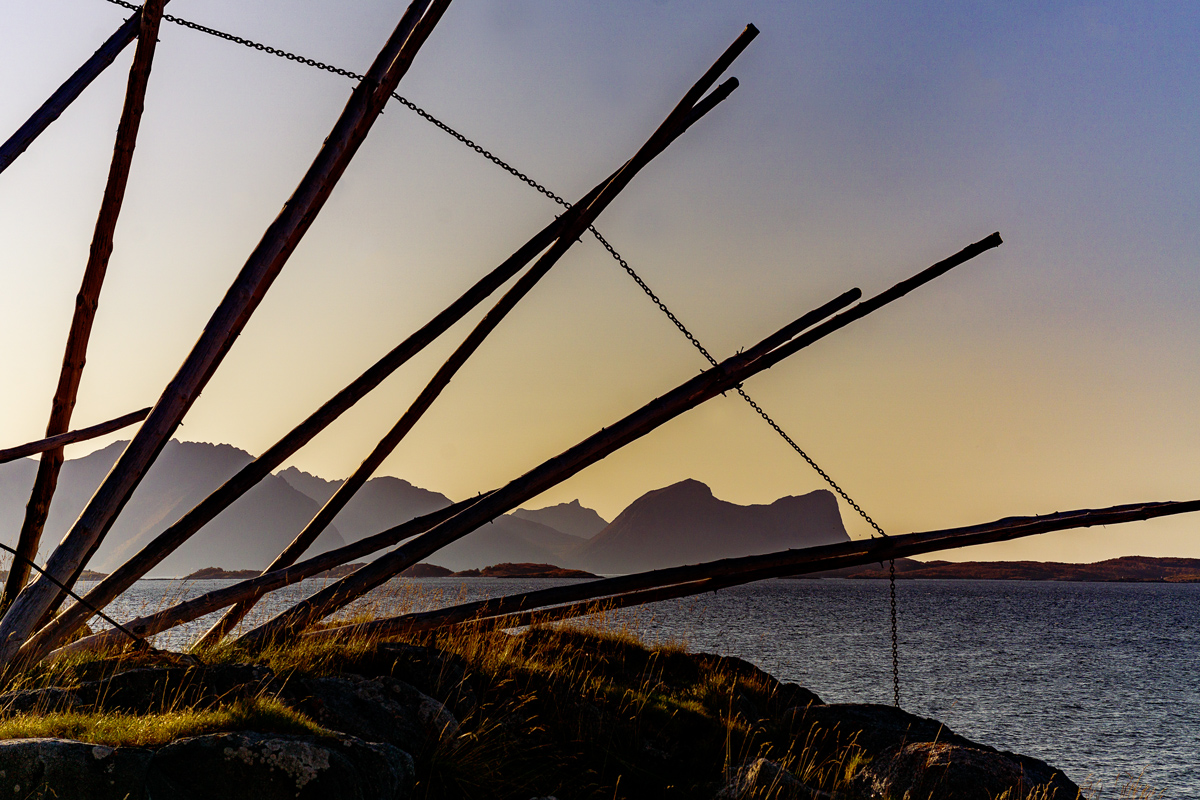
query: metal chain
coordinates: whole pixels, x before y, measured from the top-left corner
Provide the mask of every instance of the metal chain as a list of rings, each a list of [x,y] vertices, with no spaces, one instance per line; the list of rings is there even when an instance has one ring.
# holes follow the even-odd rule
[[[895,571],[895,561],[891,558],[889,565],[890,611],[892,654],[893,687],[894,693],[894,706],[900,709],[900,690],[897,621],[897,605]]]
[[[570,209],[571,203],[401,95],[393,92],[391,96],[401,104],[478,154],[561,206]],[[163,14],[164,20],[238,44],[354,80],[362,80],[364,76],[347,70],[169,15]],[[714,367],[719,363],[602,234],[592,225],[588,229],[601,245],[700,354]],[[822,479],[882,537],[889,536],[794,440],[739,386],[736,390],[741,397],[781,438],[815,470]],[[894,697],[895,705],[899,707],[899,672],[894,559],[890,563],[891,626]],[[106,0],[111,3],[138,11],[142,6],[123,0]]]

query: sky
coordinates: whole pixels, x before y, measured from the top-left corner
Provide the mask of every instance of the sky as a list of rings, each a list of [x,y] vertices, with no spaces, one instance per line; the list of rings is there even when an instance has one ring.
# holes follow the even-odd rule
[[[576,199],[630,156],[747,22],[763,32],[731,69],[741,88],[641,173],[599,220],[598,227],[714,355],[726,357],[854,285],[869,296],[998,229],[1005,244],[747,382],[746,389],[889,533],[936,529],[1019,515],[1200,496],[1200,7],[1192,3],[582,2],[538,0],[460,0],[448,10],[398,91],[563,196]],[[176,435],[183,440],[226,442],[258,454],[550,221],[556,206],[397,104],[389,105],[317,220]],[[74,419],[82,427],[153,403],[328,133],[352,89],[347,80],[164,22],[130,179]],[[380,470],[457,499],[497,487],[697,373],[706,364],[595,241],[584,239],[503,323]],[[132,53],[132,46],[0,179],[0,442],[5,446],[41,437],[103,187]],[[824,487],[820,477],[733,396],[714,399],[527,504],[530,508],[577,499],[609,518],[646,491],[693,477],[733,503],[762,503]],[[398,1],[172,0],[170,14],[352,70],[364,71],[404,10]],[[0,1],[6,22],[0,56],[0,137],[17,127],[128,15],[103,0]],[[484,311],[477,310],[288,462],[332,480],[350,474]],[[1195,515],[952,551],[937,558],[1089,561],[1129,554],[1200,557],[1200,520]],[[78,458],[118,436],[68,448]],[[842,506],[851,536],[870,532]]]

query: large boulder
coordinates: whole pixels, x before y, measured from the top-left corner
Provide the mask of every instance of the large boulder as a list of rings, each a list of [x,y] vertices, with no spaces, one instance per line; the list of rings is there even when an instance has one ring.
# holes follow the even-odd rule
[[[990,749],[942,742],[918,742],[890,748],[873,759],[855,778],[859,792],[863,797],[902,800],[994,800],[1001,797],[1011,800],[1025,797],[1034,787],[1047,787],[1037,796],[1052,800],[1076,800],[1081,793],[1078,786],[1048,765],[1036,759]]]
[[[92,800],[139,800],[145,796],[143,778],[152,755],[151,751],[138,748],[115,748],[67,740],[44,739],[17,739],[0,741],[0,797],[34,800],[71,797]]]
[[[38,712],[45,713],[83,709],[91,709],[142,714],[182,708],[209,708],[243,698],[259,695],[274,677],[270,669],[260,666],[238,665],[141,667],[117,672],[100,679],[85,681],[71,688],[47,688],[12,692],[0,695],[0,713]]]
[[[369,678],[388,677],[399,679],[443,703],[459,718],[467,717],[476,709],[477,701],[468,677],[467,663],[460,656],[430,647],[403,643],[384,642],[379,644],[371,651],[346,666],[346,670]]]
[[[150,761],[146,782],[148,800],[337,800],[396,800],[410,796],[414,778],[412,757],[390,744],[365,742],[352,737],[304,737],[231,732],[179,740],[158,750]]]
[[[449,741],[458,735],[458,722],[444,705],[403,681],[385,676],[372,680],[352,675],[340,678],[294,679],[288,683],[281,697],[288,704],[327,728],[369,741],[389,742],[414,755],[425,754],[442,741]]]

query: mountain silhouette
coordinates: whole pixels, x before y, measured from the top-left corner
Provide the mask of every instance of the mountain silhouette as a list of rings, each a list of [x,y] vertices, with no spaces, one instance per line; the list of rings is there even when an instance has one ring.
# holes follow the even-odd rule
[[[569,535],[584,539],[590,539],[610,524],[595,511],[585,507],[577,499],[570,502],[535,510],[519,509],[512,512],[512,516],[546,525]]]
[[[252,460],[252,455],[231,445],[169,441],[131,498],[87,567],[104,573],[113,570]],[[317,511],[317,503],[280,477],[271,474],[158,565],[149,576],[179,576],[209,566],[231,569],[265,567]],[[117,442],[86,456],[65,461],[42,539],[39,557],[43,562],[81,512],[128,443]],[[38,464],[31,458],[0,465],[0,540],[15,545]],[[336,526],[329,527],[314,543],[311,552],[315,554],[346,543]]]
[[[705,484],[691,480],[647,493],[632,504],[610,524],[577,500],[537,510],[521,509],[496,519],[434,554],[429,562],[458,572],[503,563],[538,563],[612,574],[847,540],[833,496],[825,491],[781,499],[769,505],[741,506],[716,499]],[[289,467],[264,479],[153,570],[149,577],[183,576],[210,566],[230,570],[263,568],[291,541],[342,484]],[[112,571],[252,460],[252,455],[231,445],[170,441],[87,566],[102,573]],[[449,497],[385,475],[368,481],[309,549],[309,556],[378,532],[450,504]],[[38,557],[42,562],[77,517],[127,444],[118,442],[81,458],[65,461]],[[0,541],[14,545],[38,464],[33,458],[0,465]]]
[[[741,506],[715,498],[707,485],[695,480],[687,480],[647,493],[632,503],[609,525],[580,548],[569,566],[606,574],[626,573],[719,559],[849,541],[833,494],[823,489],[800,496],[787,496],[767,505]]]

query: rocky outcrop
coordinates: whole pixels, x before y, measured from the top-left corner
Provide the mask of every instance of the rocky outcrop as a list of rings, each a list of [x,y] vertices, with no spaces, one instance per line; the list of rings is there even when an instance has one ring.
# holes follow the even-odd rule
[[[973,743],[937,722],[882,704],[828,704],[800,685],[782,682],[745,660],[669,647],[651,650],[629,638],[543,627],[519,634],[485,633],[462,656],[414,643],[383,643],[369,649],[347,648],[319,667],[321,674],[276,673],[264,666],[180,664],[176,655],[163,665],[121,670],[121,659],[84,664],[69,685],[0,695],[0,716],[60,711],[144,714],[191,708],[252,707],[254,697],[275,698],[262,717],[231,716],[241,728],[187,738],[153,749],[104,747],[58,739],[0,741],[0,797],[67,797],[142,800],[169,798],[319,798],[331,800],[410,797],[420,775],[421,796],[613,796],[617,786],[626,797],[714,797],[720,800],[966,800],[1077,800],[1079,787],[1041,761]],[[340,674],[325,673],[335,663]]]
[[[231,733],[187,738],[163,747],[151,758],[145,780],[149,800],[164,798],[175,800],[346,800],[398,800],[411,794],[414,772],[411,756],[390,744],[365,742],[353,737],[324,738],[268,735],[252,733]]]

